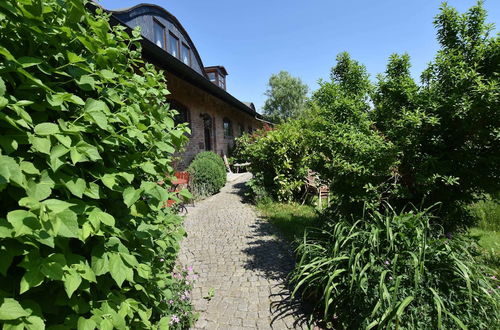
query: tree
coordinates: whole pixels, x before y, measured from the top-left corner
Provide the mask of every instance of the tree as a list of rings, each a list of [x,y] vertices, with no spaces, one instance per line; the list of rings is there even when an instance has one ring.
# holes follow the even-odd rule
[[[277,122],[285,121],[288,119],[297,117],[303,110],[307,100],[308,86],[302,82],[300,78],[291,76],[287,71],[281,71],[277,74],[274,74],[270,77],[267,90],[265,94],[268,98],[265,103],[263,108],[264,112],[269,118],[271,120]]]

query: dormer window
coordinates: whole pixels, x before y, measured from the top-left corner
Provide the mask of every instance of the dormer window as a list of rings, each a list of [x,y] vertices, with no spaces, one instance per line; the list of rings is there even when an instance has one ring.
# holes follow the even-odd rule
[[[179,58],[179,52],[180,54],[179,47],[179,38],[178,38],[170,32],[168,35],[168,52],[173,56]]]
[[[187,65],[189,66],[191,65],[191,61],[190,48],[184,43],[182,43],[181,46],[181,61]]]
[[[226,90],[226,78],[227,72],[223,66],[213,66],[211,67],[205,67],[205,71],[207,74],[209,80],[216,85],[225,90]]]
[[[165,38],[165,26],[155,19],[154,20],[154,41],[157,46],[163,48],[161,49],[166,49]]]

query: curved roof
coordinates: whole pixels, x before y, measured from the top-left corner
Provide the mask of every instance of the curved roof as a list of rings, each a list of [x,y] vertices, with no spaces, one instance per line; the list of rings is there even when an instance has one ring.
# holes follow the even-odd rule
[[[130,13],[139,8],[149,7],[150,8],[155,9],[161,12],[165,18],[175,25],[182,34],[186,39],[190,45],[192,51],[201,68],[202,73],[206,78],[207,76],[203,69],[204,67],[203,63],[194,43],[185,29],[177,18],[172,14],[164,8],[158,5],[145,3],[141,3],[130,7],[121,9],[113,10],[109,10],[109,12],[116,14],[126,13]],[[141,13],[136,16],[144,15],[144,13]]]

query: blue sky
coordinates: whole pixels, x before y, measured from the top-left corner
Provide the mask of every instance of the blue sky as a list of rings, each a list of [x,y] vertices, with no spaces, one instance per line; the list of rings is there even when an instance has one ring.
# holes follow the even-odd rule
[[[421,72],[432,59],[438,47],[433,22],[442,1],[432,0],[259,0],[246,1],[236,0],[148,0],[152,3],[162,6],[176,16],[187,31],[195,44],[205,66],[224,65],[229,73],[227,80],[227,90],[241,101],[253,101],[259,110],[265,102],[264,94],[270,74],[285,70],[300,78],[313,90],[317,89],[318,78],[328,79],[330,70],[335,63],[335,57],[339,52],[346,51],[366,66],[373,80],[376,74],[383,72],[390,54],[407,52],[412,60],[412,73],[417,80]],[[488,17],[487,21],[500,27],[500,0],[485,0]],[[106,9],[118,9],[138,4],[142,0],[99,0]],[[473,0],[451,0],[447,2],[462,13],[477,2]]]

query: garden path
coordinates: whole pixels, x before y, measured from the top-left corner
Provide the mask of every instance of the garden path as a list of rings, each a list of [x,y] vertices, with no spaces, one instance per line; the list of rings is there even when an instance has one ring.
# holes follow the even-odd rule
[[[244,202],[245,183],[252,175],[245,173],[226,185],[219,193],[188,208],[188,214],[184,223],[188,235],[181,244],[179,262],[185,266],[191,265],[199,275],[192,294],[192,300],[195,310],[201,314],[194,329],[288,329],[307,328],[305,317],[300,311],[299,304],[289,299],[290,293],[285,284],[285,278],[292,269],[294,261],[289,246],[269,223],[257,216],[252,206]],[[205,299],[212,289],[215,293],[211,299]]]

